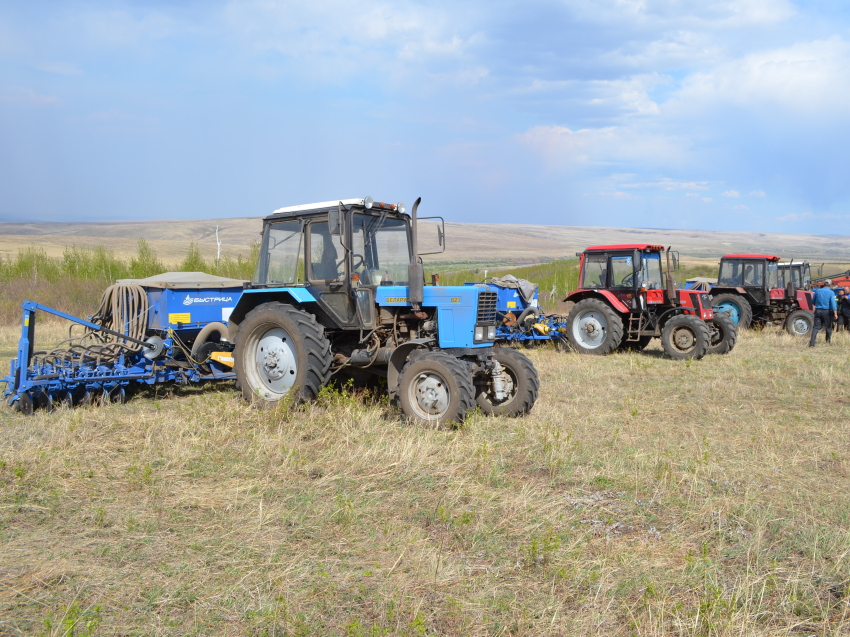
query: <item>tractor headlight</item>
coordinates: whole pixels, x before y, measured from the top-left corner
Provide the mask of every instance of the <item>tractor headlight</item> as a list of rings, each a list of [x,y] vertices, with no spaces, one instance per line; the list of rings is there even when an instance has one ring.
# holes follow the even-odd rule
[[[406,213],[406,206],[404,202],[400,202],[397,204],[397,208],[398,212],[402,214]]]
[[[484,326],[476,326],[474,329],[474,342],[482,342],[484,339]]]
[[[374,203],[374,199],[372,197],[368,196],[364,198],[364,204],[363,204],[366,209],[371,209]]]
[[[487,327],[487,340],[495,340],[496,329],[496,325],[492,325]]]

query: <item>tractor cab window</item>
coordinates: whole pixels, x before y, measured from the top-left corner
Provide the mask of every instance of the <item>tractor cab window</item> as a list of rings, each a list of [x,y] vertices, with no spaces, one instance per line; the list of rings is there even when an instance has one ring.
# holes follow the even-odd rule
[[[634,273],[633,258],[630,254],[629,256],[615,256],[611,257],[612,287],[625,287],[632,288],[634,285]]]
[[[742,281],[742,262],[740,261],[725,260],[721,263],[719,276],[718,279],[718,284],[722,286],[740,286]]]
[[[743,286],[755,286],[762,287],[764,278],[763,267],[764,264],[760,262],[748,262],[744,264],[743,273]]]
[[[664,286],[662,276],[661,259],[659,253],[644,253],[642,258],[643,262],[641,273],[641,278],[640,285],[648,289],[662,289]]]
[[[779,270],[777,262],[768,262],[766,270],[767,270],[767,287],[770,289],[774,289],[780,287],[779,280]]]
[[[324,281],[341,280],[345,278],[344,250],[340,242],[340,236],[331,234],[327,221],[316,221],[309,225],[309,258],[310,271],[309,278],[313,281]]]
[[[353,218],[352,231],[352,263],[354,270],[359,276],[361,284],[378,286],[395,285],[407,285],[408,275],[408,267],[411,262],[410,240],[408,224],[404,219],[392,218],[382,215],[355,214]]]
[[[596,255],[586,255],[584,261],[582,288],[589,289],[607,287],[607,255],[601,254]]]
[[[303,262],[301,247],[302,226],[300,221],[288,221],[270,224],[267,228],[263,238],[263,244],[261,254],[253,278],[253,283],[266,284],[287,284],[302,283],[304,279]]]
[[[802,272],[797,275],[801,279],[799,283],[795,282],[796,287],[807,287],[811,284],[810,265],[806,264],[801,267]]]

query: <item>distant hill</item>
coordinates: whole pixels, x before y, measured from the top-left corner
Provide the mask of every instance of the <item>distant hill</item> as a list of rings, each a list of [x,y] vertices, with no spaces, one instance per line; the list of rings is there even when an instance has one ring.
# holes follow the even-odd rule
[[[628,228],[587,227],[507,224],[447,223],[447,250],[445,254],[429,257],[429,261],[529,263],[572,256],[589,245],[620,243],[654,243],[673,246],[684,256],[699,260],[713,260],[725,253],[755,252],[830,262],[850,262],[850,237],[846,236]],[[30,245],[43,247],[50,255],[60,255],[66,246],[93,247],[103,245],[123,256],[135,253],[138,239],[145,238],[164,261],[173,262],[182,259],[190,242],[196,242],[206,257],[216,254],[215,230],[218,225],[223,254],[248,256],[250,245],[259,238],[261,219],[257,217],[198,220],[163,220],[105,223],[0,223],[0,255],[15,254],[20,247]],[[432,230],[427,228],[422,231],[423,239],[430,239]]]

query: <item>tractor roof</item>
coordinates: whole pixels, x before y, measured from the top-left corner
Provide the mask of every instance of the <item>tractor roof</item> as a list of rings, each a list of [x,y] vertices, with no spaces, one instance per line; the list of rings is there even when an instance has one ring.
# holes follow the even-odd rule
[[[272,214],[267,219],[278,216],[293,215],[300,213],[304,213],[326,211],[336,207],[340,204],[348,206],[366,207],[366,199],[360,198],[358,199],[344,199],[307,204],[284,207],[274,210]],[[397,205],[374,201],[371,205],[371,210],[378,212],[382,210],[397,211]]]
[[[665,248],[661,245],[643,244],[617,244],[615,245],[610,245],[592,246],[585,249],[585,252],[596,251],[607,251],[630,250],[640,250],[661,251]]]
[[[721,258],[726,259],[764,259],[772,261],[779,261],[779,257],[774,255],[752,254],[732,254],[728,255],[725,255]]]

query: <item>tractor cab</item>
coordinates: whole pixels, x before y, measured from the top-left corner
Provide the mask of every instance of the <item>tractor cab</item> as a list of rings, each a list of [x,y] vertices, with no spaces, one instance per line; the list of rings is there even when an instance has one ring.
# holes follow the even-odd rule
[[[580,255],[580,288],[586,290],[606,290],[628,307],[634,307],[641,292],[645,292],[645,300],[649,303],[664,303],[666,277],[662,265],[661,254],[664,250],[663,246],[627,244],[589,247]],[[674,262],[678,264],[678,253],[671,254]]]
[[[716,291],[725,288],[741,288],[755,303],[762,304],[768,303],[771,298],[785,297],[785,291],[780,289],[779,276],[779,257],[771,255],[725,255],[721,260]]]
[[[779,287],[787,288],[789,282],[793,284],[796,289],[811,289],[811,271],[809,262],[799,262],[797,263],[793,262],[782,262],[778,264],[779,278]]]

